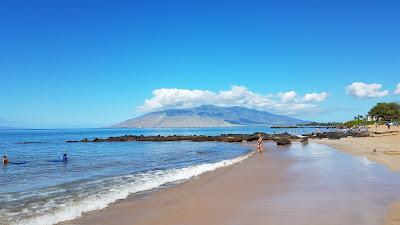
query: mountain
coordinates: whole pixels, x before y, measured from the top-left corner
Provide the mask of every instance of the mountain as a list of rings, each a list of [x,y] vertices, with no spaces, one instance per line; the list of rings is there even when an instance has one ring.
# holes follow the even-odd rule
[[[123,122],[112,126],[114,128],[136,128],[140,127],[145,128],[188,127],[224,127],[244,125],[287,126],[310,122],[297,119],[288,116],[278,115],[266,112],[248,108],[235,106],[236,107],[220,107],[211,105],[207,105],[198,107],[182,109],[170,109],[162,111],[152,112]]]

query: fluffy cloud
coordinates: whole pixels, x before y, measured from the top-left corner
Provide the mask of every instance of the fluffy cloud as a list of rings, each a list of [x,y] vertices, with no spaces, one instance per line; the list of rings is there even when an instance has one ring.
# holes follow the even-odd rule
[[[400,95],[400,83],[398,83],[396,88],[394,92],[394,94]]]
[[[151,99],[146,99],[144,105],[139,107],[139,111],[143,111],[144,112],[157,110],[162,109],[175,107],[180,108],[185,108],[200,104],[203,102],[206,102],[215,97],[215,93],[205,90],[198,90],[178,89],[172,88],[174,89],[161,88],[163,89],[157,89],[152,92],[153,96]]]
[[[321,102],[325,100],[328,96],[329,95],[325,92],[320,92],[322,93],[308,93],[304,96],[304,100],[307,102]]]
[[[355,82],[350,85],[346,87],[346,93],[352,96],[360,98],[379,98],[385,96],[389,94],[389,90],[381,90],[382,86],[382,84],[378,84],[374,83],[372,84],[368,84],[361,82]]]
[[[296,92],[294,91],[287,91],[289,92],[285,92],[281,93],[283,92],[278,93],[278,95],[283,103],[287,103],[294,102],[297,100],[298,96]]]
[[[153,97],[149,99],[146,99],[143,105],[138,107],[138,111],[143,112],[149,112],[158,110],[162,110],[170,108],[183,108],[192,107],[209,104],[221,106],[241,106],[291,115],[318,109],[318,107],[313,103],[324,101],[328,96],[326,92],[318,93],[309,93],[303,96],[299,96],[295,91],[281,92],[277,94],[272,94],[264,95],[252,92],[243,86],[233,86],[228,90],[222,90],[217,92],[213,92],[208,90],[193,90],[185,89],[167,88],[157,89],[152,92]]]

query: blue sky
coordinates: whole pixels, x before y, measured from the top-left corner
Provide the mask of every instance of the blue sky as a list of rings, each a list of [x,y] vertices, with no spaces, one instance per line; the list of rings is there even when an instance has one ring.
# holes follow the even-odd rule
[[[369,108],[380,101],[400,101],[400,95],[393,94],[400,79],[400,15],[398,11],[400,4],[395,1],[282,1],[277,2],[253,1],[60,1],[1,1],[0,9],[0,124],[40,128],[71,127],[95,127],[113,124],[145,112],[137,109],[145,105],[145,98],[162,107],[172,107],[173,104],[162,102],[151,93],[155,90],[165,88],[171,93],[172,88],[187,90],[189,95],[183,97],[184,103],[176,106],[201,104],[202,97],[195,101],[187,100],[194,89],[211,92],[217,96],[220,91],[228,91],[236,85],[266,101],[273,99],[272,107],[267,104],[261,109],[281,113],[287,113],[280,97],[284,93],[295,90],[296,94],[288,108],[302,104],[312,105],[304,111],[290,111],[291,115],[301,118],[320,121],[342,121],[367,112]],[[378,92],[388,91],[387,95],[369,95],[346,94],[346,87],[354,82],[362,82],[367,85],[376,83],[382,85]],[[328,94],[322,101],[305,102],[304,98],[307,93]],[[248,105],[257,109],[257,102]]]

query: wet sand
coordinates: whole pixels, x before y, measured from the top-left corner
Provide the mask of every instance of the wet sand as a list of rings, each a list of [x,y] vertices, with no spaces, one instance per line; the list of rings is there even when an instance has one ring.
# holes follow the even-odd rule
[[[389,129],[385,126],[376,127],[372,126],[368,128],[370,132],[377,132],[371,136],[373,137],[347,138],[343,138],[339,140],[319,139],[312,139],[311,142],[329,145],[330,146],[347,153],[351,154],[355,156],[366,157],[370,160],[378,163],[398,172],[400,171],[400,127],[392,127]],[[389,211],[386,224],[395,225],[400,225],[400,202],[392,204]]]
[[[93,224],[104,225],[113,224],[117,225],[148,224],[195,224],[282,224],[313,225],[326,224],[330,225],[357,224],[395,224],[396,216],[387,216],[389,207],[400,197],[400,175],[388,170],[363,158],[356,158],[336,151],[324,145],[310,144],[305,146],[295,143],[289,147],[278,147],[270,142],[267,146],[268,152],[261,154],[257,154],[244,161],[229,167],[210,172],[176,186],[134,196],[111,205],[105,209],[88,213],[77,219],[62,224]]]

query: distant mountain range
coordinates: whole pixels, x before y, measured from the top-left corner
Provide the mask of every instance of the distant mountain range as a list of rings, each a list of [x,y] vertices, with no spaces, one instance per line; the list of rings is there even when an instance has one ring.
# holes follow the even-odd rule
[[[278,115],[263,111],[242,107],[234,106],[236,107],[221,107],[210,105],[204,105],[204,106],[182,109],[170,109],[162,111],[152,112],[123,122],[112,126],[114,128],[161,128],[192,127],[224,127],[246,125],[282,126],[289,126],[298,124],[302,124],[310,122],[294,118],[288,116]]]

